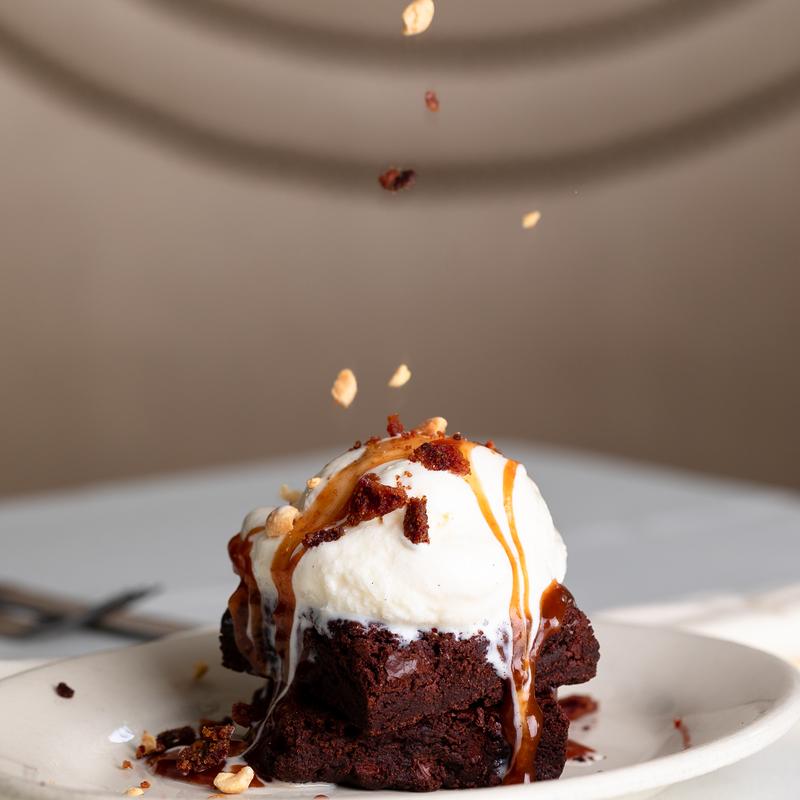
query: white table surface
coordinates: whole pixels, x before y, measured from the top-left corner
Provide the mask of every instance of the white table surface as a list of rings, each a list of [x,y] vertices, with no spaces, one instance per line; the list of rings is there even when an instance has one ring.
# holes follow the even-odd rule
[[[583,608],[590,613],[607,607],[640,604],[714,592],[753,592],[792,583],[800,580],[800,497],[794,492],[716,479],[527,443],[500,441],[499,446],[525,463],[540,487],[569,548],[568,584]],[[162,612],[200,625],[216,622],[235,583],[224,547],[250,507],[275,503],[280,483],[299,486],[319,468],[329,454],[306,454],[252,465],[115,484],[0,502],[0,578],[92,599],[132,586],[157,583],[164,591],[139,605],[144,610]],[[775,785],[765,789],[765,770],[783,784],[790,774],[794,787],[800,784],[800,765],[789,753],[798,751],[800,729],[762,754],[710,777],[665,792],[670,800],[706,797],[797,797]],[[88,634],[25,644],[0,640],[0,659],[58,657],[122,643],[112,636]]]

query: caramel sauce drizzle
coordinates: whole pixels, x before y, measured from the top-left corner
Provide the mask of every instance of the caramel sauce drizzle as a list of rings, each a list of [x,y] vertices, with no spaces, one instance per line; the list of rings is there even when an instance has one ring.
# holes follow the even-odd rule
[[[508,460],[503,473],[503,505],[513,545],[509,544],[492,510],[480,480],[473,469],[464,478],[472,490],[485,521],[504,551],[512,570],[512,590],[509,608],[512,637],[511,701],[504,716],[504,736],[512,747],[512,755],[504,783],[526,783],[534,780],[534,763],[542,725],[542,714],[535,697],[535,663],[537,654],[547,637],[559,629],[570,598],[569,593],[554,580],[542,596],[539,627],[534,633],[530,605],[530,585],[524,549],[516,526],[513,508],[513,492],[519,462]],[[426,441],[440,438],[421,433],[368,443],[363,454],[330,478],[310,506],[296,520],[293,530],[282,539],[273,557],[271,571],[278,599],[272,614],[275,625],[275,646],[281,663],[281,673],[272,704],[288,689],[292,639],[296,601],[293,588],[293,573],[306,551],[303,541],[307,534],[338,524],[344,516],[345,508],[358,480],[365,474],[390,461],[408,458],[414,449]],[[260,597],[250,564],[251,536],[264,531],[262,527],[232,539],[228,549],[241,582],[229,603],[235,625],[237,646],[257,671],[264,673],[262,611]],[[470,461],[475,443],[463,440],[446,439],[458,447]],[[246,615],[250,613],[252,638],[248,636]]]

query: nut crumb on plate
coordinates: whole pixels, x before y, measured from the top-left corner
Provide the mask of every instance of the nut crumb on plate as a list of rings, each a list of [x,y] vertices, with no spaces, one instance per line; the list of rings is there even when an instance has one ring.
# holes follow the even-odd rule
[[[140,759],[147,755],[156,751],[157,749],[157,745],[155,737],[147,731],[145,730],[142,735],[140,743],[136,751],[136,758]]]
[[[202,661],[199,661],[194,664],[192,679],[195,681],[199,681],[208,673],[209,667],[207,663]]]
[[[321,483],[321,477],[316,476],[309,479],[306,484],[308,489],[313,489]]]
[[[411,371],[405,363],[401,363],[397,368],[391,377],[388,382],[388,386],[394,388],[399,388],[406,384],[411,379]]]
[[[404,10],[402,14],[403,26],[403,35],[408,36],[418,35],[426,31],[431,26],[435,11],[435,6],[433,0],[413,0]]]
[[[120,766],[120,769],[127,770],[125,769],[130,769],[134,768],[130,760],[126,759],[124,760],[123,760]]]
[[[440,107],[440,103],[436,92],[432,90],[428,90],[425,94],[425,104],[429,111],[434,112],[438,112]]]
[[[213,782],[215,787],[225,794],[237,794],[243,792],[249,787],[255,776],[252,767],[246,766],[236,773],[228,772],[221,772],[216,775]]]
[[[144,794],[144,790],[140,787],[131,787],[127,789],[124,793],[125,796],[140,796]]]
[[[352,403],[355,398],[357,391],[357,381],[355,375],[351,369],[346,368],[340,371],[331,389],[331,394],[333,398],[338,404],[344,408],[348,408]]]

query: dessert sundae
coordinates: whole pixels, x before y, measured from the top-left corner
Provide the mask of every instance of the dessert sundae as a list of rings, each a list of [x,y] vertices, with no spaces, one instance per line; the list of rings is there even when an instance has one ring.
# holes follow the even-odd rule
[[[446,420],[437,417],[410,431],[390,416],[387,437],[359,443],[323,468],[291,505],[253,510],[228,547],[239,582],[222,621],[221,642],[225,666],[264,677],[266,683],[249,708],[253,734],[244,758],[262,780],[338,783],[368,789],[386,788],[418,791],[489,786],[559,777],[564,766],[569,722],[556,700],[559,686],[587,681],[595,675],[599,649],[590,624],[563,585],[567,553],[545,503],[523,466],[500,453],[491,442],[480,445],[458,434],[446,435]]]

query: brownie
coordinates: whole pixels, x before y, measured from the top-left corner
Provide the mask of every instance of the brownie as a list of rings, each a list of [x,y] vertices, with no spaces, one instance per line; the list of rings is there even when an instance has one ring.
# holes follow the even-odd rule
[[[503,685],[492,665],[486,659],[488,641],[482,636],[460,639],[449,633],[424,632],[414,641],[404,643],[386,628],[374,625],[366,627],[354,622],[336,621],[329,625],[330,635],[321,634],[314,627],[306,630],[303,655],[295,678],[307,694],[333,709],[358,728],[369,733],[381,733],[414,723],[422,718],[451,710],[462,710],[481,699],[490,705],[502,701]]]
[[[327,634],[307,628],[294,683],[277,704],[245,757],[262,778],[298,782],[328,781],[368,789],[389,788],[414,791],[487,786],[499,784],[511,751],[501,726],[508,703],[509,683],[501,679],[486,659],[487,640],[482,636],[461,639],[448,633],[422,632],[418,639],[406,644],[382,626],[332,621]],[[584,682],[594,676],[600,651],[589,621],[570,599],[559,627],[543,642],[536,661],[535,690],[542,720],[534,767],[536,780],[559,777],[564,767],[569,722],[556,700],[557,686]],[[221,640],[225,663],[235,669],[248,668],[236,649],[230,618],[223,618]]]

